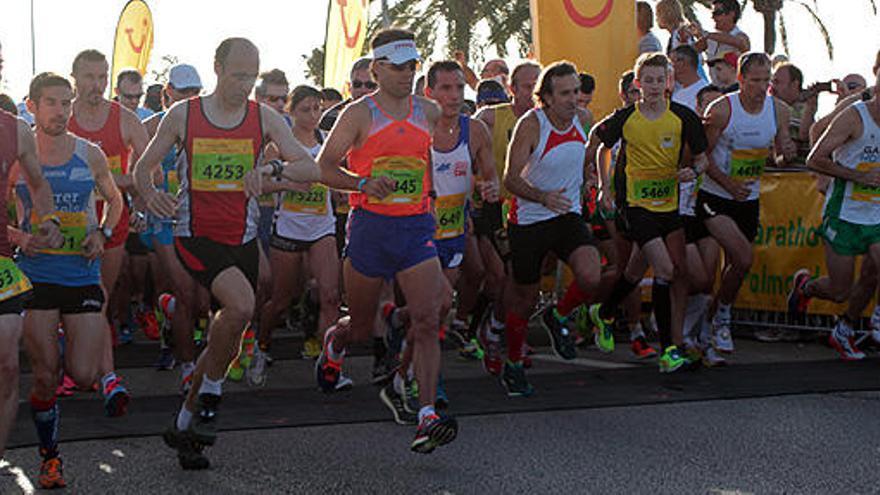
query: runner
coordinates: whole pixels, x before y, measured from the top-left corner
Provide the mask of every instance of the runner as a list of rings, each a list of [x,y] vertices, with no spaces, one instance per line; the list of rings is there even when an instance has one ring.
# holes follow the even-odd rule
[[[124,107],[136,114],[138,118],[143,121],[151,116],[154,112],[144,107],[140,106],[140,100],[144,97],[143,80],[143,76],[135,69],[124,69],[117,74],[116,85],[114,89],[118,102]]]
[[[19,267],[33,284],[34,295],[25,304],[24,332],[26,346],[34,377],[29,398],[42,458],[39,483],[42,488],[65,487],[58,447],[60,412],[56,394],[62,367],[80,389],[90,390],[99,378],[106,414],[111,417],[124,415],[130,398],[121,381],[100,357],[110,347],[102,312],[105,297],[100,286],[100,256],[108,233],[121,216],[122,200],[103,154],[98,147],[66,131],[71,116],[73,93],[69,80],[54,74],[42,72],[30,84],[28,106],[36,121],[37,157],[55,198],[55,207],[64,242],[54,247],[34,245],[29,240],[29,235],[40,218],[34,209],[33,197],[24,179],[16,183],[20,227],[24,233],[19,242]],[[107,205],[100,220],[94,207],[96,190],[106,199]],[[59,323],[63,326],[66,344],[63,365],[59,345]],[[19,278],[17,285],[25,284],[27,279]]]
[[[4,457],[5,443],[18,410],[19,378],[19,348],[22,332],[22,317],[23,301],[27,299],[30,283],[12,261],[12,249],[10,237],[5,229],[0,232],[0,265],[18,284],[5,281],[0,286],[0,369],[0,446],[0,460]],[[34,211],[37,218],[43,220],[39,222],[39,233],[29,241],[32,246],[59,247],[63,240],[55,220],[52,192],[39,166],[34,137],[28,124],[4,111],[0,111],[0,190],[7,191],[9,184],[9,172],[15,162],[19,163],[34,203]],[[0,223],[5,224],[9,221],[7,211],[4,207],[0,212]]]
[[[805,313],[811,298],[817,298],[842,303],[848,299],[853,289],[853,275],[856,256],[870,257],[876,266],[880,266],[880,98],[875,94],[869,101],[855,103],[838,115],[817,142],[809,156],[807,164],[811,170],[834,177],[831,191],[826,195],[821,231],[829,276],[813,279],[807,269],[798,270],[793,276],[793,289],[788,299],[789,313]],[[861,360],[866,355],[856,347],[853,336],[854,320],[845,312],[839,318],[828,340],[844,360]]]
[[[505,305],[508,357],[500,379],[509,396],[529,396],[534,391],[526,379],[523,367],[523,347],[529,319],[536,303],[544,258],[551,252],[570,266],[575,278],[559,308],[550,305],[544,313],[542,320],[550,336],[554,351],[564,359],[573,359],[576,355],[573,336],[567,328],[566,315],[597,291],[600,277],[600,261],[595,241],[581,215],[581,193],[584,175],[586,133],[584,129],[590,124],[587,112],[576,107],[580,83],[575,66],[567,62],[559,62],[544,68],[536,95],[540,101],[539,107],[526,113],[518,122],[511,141],[504,182],[513,197],[508,219],[513,282]]]
[[[339,261],[336,250],[335,223],[328,187],[314,183],[309,189],[302,191],[288,191],[283,193],[275,212],[275,218],[270,241],[269,257],[273,281],[269,299],[259,311],[259,341],[252,366],[248,370],[248,381],[257,386],[264,386],[266,378],[266,358],[273,328],[278,326],[284,313],[289,307],[297,290],[296,285],[306,278],[301,275],[306,272],[316,279],[319,298],[318,338],[323,337],[323,332],[339,319]],[[318,156],[325,136],[317,129],[321,115],[320,102],[320,91],[309,86],[298,86],[291,92],[287,110],[294,120],[293,135],[314,156]],[[264,184],[264,191],[283,190],[287,185],[283,183]]]
[[[434,130],[432,152],[433,182],[437,196],[434,204],[435,220],[435,233],[434,238],[441,267],[450,286],[455,287],[459,281],[462,265],[469,252],[476,253],[475,243],[475,239],[467,234],[469,221],[469,199],[473,193],[475,174],[481,177],[479,196],[490,201],[497,201],[498,181],[492,158],[491,142],[488,130],[482,122],[464,115],[460,111],[464,96],[465,79],[461,67],[455,61],[439,61],[431,65],[426,76],[427,86],[426,95],[440,105],[441,115]],[[380,398],[392,411],[398,424],[415,424],[415,412],[406,409],[406,376],[409,370],[409,356],[405,355],[402,363],[391,384],[386,385],[380,392]],[[446,407],[448,401],[440,387],[435,405]],[[410,320],[405,308],[399,308],[395,317],[405,322]],[[440,314],[440,322],[445,321],[447,314]]]
[[[624,235],[636,244],[623,276],[618,279],[607,301],[590,307],[590,317],[602,334],[613,320],[617,305],[636,289],[648,265],[653,270],[652,300],[662,351],[659,362],[660,372],[674,372],[687,363],[682,350],[681,316],[684,300],[681,288],[688,288],[679,274],[684,267],[685,243],[683,227],[679,214],[679,183],[692,181],[706,168],[706,138],[698,116],[688,108],[668,100],[666,95],[669,60],[664,54],[650,53],[639,57],[634,68],[636,85],[642,93],[636,104],[617,111],[596,126],[587,149],[588,160],[592,160],[600,143],[609,148],[622,139],[621,150],[615,164],[613,179],[619,218]],[[611,189],[610,178],[604,173],[600,178],[603,199],[610,208]],[[684,156],[693,155],[693,168],[686,166]]]
[[[412,32],[388,28],[377,33],[371,42],[373,53],[371,70],[379,86],[378,91],[353,103],[342,112],[319,156],[323,182],[336,189],[352,191],[344,276],[352,326],[328,330],[325,334],[324,350],[316,364],[316,381],[325,392],[333,391],[337,384],[346,347],[351,343],[365,340],[370,336],[378,307],[378,294],[384,280],[395,279],[408,304],[413,338],[415,375],[419,385],[419,425],[410,449],[425,454],[453,440],[457,433],[457,423],[453,418],[434,409],[441,355],[438,337],[440,310],[451,298],[442,273],[434,241],[434,219],[429,212],[429,195],[433,195],[430,164],[431,135],[440,113],[435,103],[412,95],[413,80],[419,57]],[[339,166],[347,155],[350,171]]]
[[[198,303],[196,293],[201,289],[186,271],[175,253],[173,245],[173,223],[171,219],[158,217],[148,212],[149,227],[148,231],[150,243],[157,255],[161,273],[169,278],[174,300],[174,312],[164,316],[170,326],[173,343],[173,357],[169,351],[169,347],[165,346],[157,364],[162,369],[171,369],[175,358],[181,365],[181,389],[188,387],[195,364],[196,348],[193,336]],[[169,79],[164,89],[168,107],[176,103],[198,95],[202,88],[201,78],[195,68],[187,64],[177,64],[169,69]],[[178,194],[180,186],[177,169],[178,147],[175,145],[162,160],[162,178],[160,189],[174,196]],[[160,123],[166,112],[162,111],[143,122],[151,139],[155,136]]]
[[[213,94],[180,102],[167,112],[147,150],[135,167],[136,186],[150,211],[159,217],[175,217],[175,249],[186,269],[199,283],[209,289],[217,307],[211,322],[211,337],[205,350],[198,359],[190,391],[174,423],[164,434],[165,443],[178,451],[179,462],[184,469],[205,469],[210,465],[202,450],[216,442],[218,409],[226,369],[237,356],[242,334],[254,311],[259,256],[256,235],[258,209],[256,199],[262,188],[262,179],[265,175],[303,181],[317,180],[318,173],[313,160],[291,135],[289,128],[277,113],[248,99],[259,72],[259,52],[247,38],[228,38],[217,47],[214,62],[217,84]],[[154,189],[151,178],[175,143],[181,148],[177,171],[181,181],[178,197]],[[261,166],[261,153],[267,140],[275,142],[286,165],[276,162]]]
[[[147,133],[137,116],[117,103],[104,98],[108,78],[109,66],[104,55],[96,50],[84,50],[75,57],[72,67],[76,96],[73,102],[73,113],[69,123],[69,132],[99,145],[106,156],[114,181],[123,194],[133,192],[133,182],[128,173],[130,159],[142,155],[148,140]],[[110,236],[103,252],[101,265],[101,280],[108,306],[113,295],[125,257],[125,242],[128,237],[130,223],[129,219],[130,213],[124,196],[123,207],[120,219]],[[112,349],[108,347],[106,353],[107,365],[112,367]],[[102,214],[103,202],[98,200],[97,207],[98,216]],[[111,311],[107,308],[108,322],[112,322]]]
[[[794,156],[796,149],[789,136],[787,106],[767,94],[770,77],[770,60],[764,53],[750,52],[740,56],[738,79],[742,89],[717,100],[708,107],[706,118],[706,132],[711,151],[711,162],[697,197],[697,215],[723,249],[725,262],[720,287],[714,297],[708,314],[713,317],[711,343],[717,352],[731,353],[735,350],[730,327],[732,305],[745,277],[752,265],[752,245],[758,230],[760,181],[765,164],[773,149],[788,163]]]
[[[479,335],[484,348],[483,365],[487,372],[498,377],[502,372],[504,363],[501,351],[501,337],[504,333],[506,316],[504,304],[506,299],[505,293],[508,288],[505,264],[509,261],[510,251],[507,232],[504,227],[504,209],[509,206],[510,197],[502,181],[499,202],[487,203],[476,202],[473,209],[474,233],[477,238],[486,276],[483,288],[487,300],[482,304],[477,304],[473,312],[471,330],[475,328],[474,322],[480,323]],[[502,178],[507,160],[508,148],[516,122],[535,105],[534,94],[541,68],[538,64],[528,61],[516,66],[511,75],[512,102],[483,108],[475,117],[488,125],[492,138],[493,154],[497,175]],[[525,348],[528,342],[514,338]],[[525,352],[524,365],[530,364]],[[508,346],[512,343],[508,335],[507,342]],[[486,311],[478,311],[481,305]]]

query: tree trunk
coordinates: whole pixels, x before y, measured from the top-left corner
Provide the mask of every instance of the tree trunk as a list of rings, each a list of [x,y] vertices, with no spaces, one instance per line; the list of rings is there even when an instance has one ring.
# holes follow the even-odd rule
[[[764,51],[771,56],[774,53],[776,45],[776,21],[777,11],[771,9],[762,12],[764,19]]]

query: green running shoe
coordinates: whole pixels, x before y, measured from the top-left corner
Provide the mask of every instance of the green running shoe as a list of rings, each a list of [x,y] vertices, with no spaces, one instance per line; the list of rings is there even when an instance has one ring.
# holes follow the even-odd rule
[[[688,363],[688,359],[684,357],[678,348],[674,345],[666,348],[659,361],[660,373],[671,373],[676,371]]]
[[[613,320],[604,320],[600,315],[601,304],[590,305],[589,312],[590,319],[595,327],[595,335],[594,340],[598,350],[604,353],[613,353],[615,345],[614,338],[610,326]]]

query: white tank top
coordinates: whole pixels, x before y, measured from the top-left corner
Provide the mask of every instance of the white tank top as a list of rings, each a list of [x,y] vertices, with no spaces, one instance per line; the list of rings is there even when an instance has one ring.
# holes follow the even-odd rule
[[[586,135],[576,115],[568,127],[562,131],[555,129],[542,109],[538,108],[529,111],[523,118],[533,114],[538,118],[540,128],[538,144],[522,173],[522,177],[534,187],[543,191],[564,190],[564,195],[571,201],[571,207],[568,213],[581,213],[581,190],[583,183]],[[560,215],[535,202],[514,196],[508,216],[508,222],[519,225],[527,225],[551,219]]]
[[[437,197],[435,202],[436,220],[436,239],[451,239],[464,235],[466,218],[466,204],[473,185],[473,167],[469,142],[469,134],[470,118],[463,114],[459,118],[459,139],[452,151],[444,152],[432,147],[432,159],[434,170],[433,176],[434,186]]]
[[[880,225],[880,189],[835,178],[832,190],[826,197],[825,215],[837,215],[841,219],[848,222],[863,225]],[[866,171],[880,167],[880,127],[871,115],[866,103],[861,101],[852,105],[858,113],[863,125],[863,131],[860,137],[838,148],[833,154],[834,160],[842,166],[855,170]]]
[[[730,106],[730,117],[712,153],[712,160],[721,171],[735,180],[750,182],[748,201],[759,199],[760,192],[760,178],[763,173],[767,158],[769,157],[777,129],[774,100],[772,96],[766,96],[761,112],[756,115],[746,112],[741,105],[740,92],[738,91],[726,96]],[[702,185],[702,190],[727,199],[734,199],[731,195],[715,181],[706,175]]]
[[[307,192],[286,191],[279,194],[280,198],[277,203],[274,226],[274,233],[283,238],[301,241],[313,241],[330,234],[335,233],[335,221],[328,187],[315,182]],[[312,157],[317,157],[322,145],[318,144],[308,150]]]

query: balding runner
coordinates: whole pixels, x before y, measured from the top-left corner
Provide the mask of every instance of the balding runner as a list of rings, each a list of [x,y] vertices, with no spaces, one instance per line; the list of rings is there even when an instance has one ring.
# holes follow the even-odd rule
[[[378,294],[384,280],[395,279],[406,300],[411,320],[415,373],[419,388],[419,425],[411,447],[414,452],[427,453],[455,439],[458,425],[454,419],[434,409],[441,355],[438,337],[441,310],[452,298],[442,273],[434,240],[435,223],[430,211],[430,198],[435,195],[431,178],[431,136],[440,114],[437,104],[412,94],[413,80],[419,57],[412,32],[395,28],[378,32],[371,42],[373,57],[371,70],[379,85],[378,91],[353,103],[343,111],[329,136],[319,157],[323,180],[329,187],[356,192],[349,197],[353,208],[349,221],[344,277],[351,317],[351,326],[338,326],[325,332],[324,350],[316,365],[316,378],[323,391],[333,391],[341,371],[342,360],[348,344],[369,338],[378,306]],[[347,155],[350,171],[339,166]]]
[[[76,56],[72,65],[72,75],[74,79],[76,97],[73,102],[73,114],[68,125],[69,130],[75,135],[98,145],[104,153],[117,186],[124,193],[134,193],[132,177],[128,174],[130,161],[144,152],[148,139],[146,130],[134,113],[115,102],[108,100],[103,96],[108,82],[109,66],[105,56],[96,50],[84,50]],[[125,253],[125,243],[129,233],[129,209],[124,195],[122,215],[114,230],[103,232],[107,240],[102,257],[101,278],[108,306],[123,264]],[[103,201],[97,201],[98,216],[102,213]],[[112,363],[112,353],[108,348],[106,358]],[[108,323],[112,321],[108,311]]]
[[[259,51],[248,39],[231,38],[223,41],[216,50],[214,62],[217,84],[212,94],[178,103],[166,113],[155,136],[135,167],[136,185],[150,211],[156,215],[175,218],[175,248],[184,266],[197,281],[210,290],[218,309],[211,320],[211,337],[196,366],[191,389],[174,423],[164,434],[165,443],[176,450],[183,469],[206,469],[210,464],[203,453],[204,446],[214,445],[217,434],[217,416],[226,369],[237,355],[242,334],[254,312],[258,265],[256,238],[258,209],[256,197],[261,193],[263,178],[271,175],[297,181],[317,181],[318,173],[312,158],[293,137],[287,124],[276,112],[248,99],[259,72]],[[175,144],[181,149],[178,171],[180,191],[177,197],[155,189],[151,179],[164,157]],[[274,142],[286,164],[276,162],[261,166],[261,153],[267,140]]]
[[[22,333],[22,304],[29,291],[30,283],[12,261],[12,246],[6,229],[0,229],[0,274],[4,275],[4,280],[0,282],[0,458],[3,458],[7,438],[18,409],[19,377],[19,345]],[[39,221],[39,233],[30,242],[34,245],[58,247],[62,240],[54,212],[51,189],[42,174],[36,153],[36,143],[29,126],[23,121],[0,109],[0,191],[8,191],[8,175],[13,164],[18,163],[29,188],[34,205],[34,211]],[[0,222],[5,225],[9,221],[7,211],[4,207],[0,212]]]

